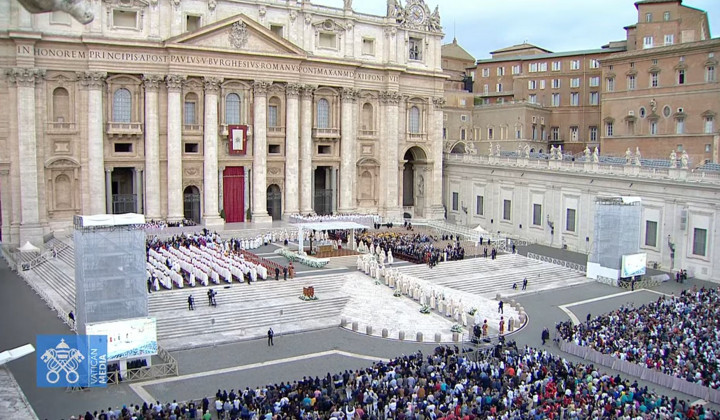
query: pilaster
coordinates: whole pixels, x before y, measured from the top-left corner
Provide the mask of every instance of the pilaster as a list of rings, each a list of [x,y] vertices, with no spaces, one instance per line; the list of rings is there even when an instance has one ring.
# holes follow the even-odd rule
[[[392,219],[402,217],[402,210],[399,206],[399,202],[398,173],[397,168],[399,163],[398,140],[398,106],[402,97],[397,91],[384,91],[380,93],[380,98],[382,106],[382,122],[385,135],[381,148],[381,177],[386,183],[385,188],[383,212],[385,217]]]
[[[358,93],[356,89],[344,88],[341,94],[341,150],[340,183],[340,200],[339,213],[351,213],[355,208],[355,190],[356,178],[355,174],[356,152],[356,126],[355,122],[357,118],[354,111]]]
[[[313,96],[316,86],[305,85],[300,89],[301,97],[301,113],[300,154],[300,210],[304,214],[313,212],[312,191],[313,186],[312,181],[312,127],[313,123],[312,119],[313,111]]]
[[[430,193],[430,198],[428,203],[429,207],[426,211],[426,217],[430,219],[444,219],[444,209],[442,203],[443,143],[442,133],[443,125],[443,113],[442,109],[445,104],[445,99],[442,97],[435,97],[431,99],[433,105],[431,126],[429,132],[429,139],[432,145],[432,167],[431,184],[429,189]]]
[[[267,168],[267,93],[270,83],[263,81],[255,81],[253,84],[253,90],[254,94],[253,101],[254,111],[253,132],[253,198],[252,219],[253,223],[270,223],[272,220],[267,211],[267,182],[266,178]]]
[[[159,139],[158,96],[159,86],[163,80],[163,76],[152,74],[147,74],[143,76],[143,82],[145,90],[145,168],[147,177],[145,185],[146,213],[146,217],[152,220],[156,220],[161,218],[160,200],[160,182]]]
[[[285,170],[285,215],[294,214],[299,212],[299,126],[299,95],[302,85],[291,83],[286,86],[286,144],[285,155],[286,159]]]
[[[219,85],[223,79],[211,77],[204,77],[204,84],[205,91],[204,112],[204,171],[203,169],[204,180],[203,199],[204,203],[203,210],[203,222],[207,228],[221,227],[225,224],[219,215],[218,204],[218,152],[217,148],[218,140],[218,97]]]
[[[106,208],[106,190],[104,180],[104,129],[103,124],[104,120],[103,89],[107,75],[105,72],[85,72],[77,74],[82,87],[88,91],[87,156],[87,165],[89,200],[88,214],[105,214]],[[108,190],[107,195],[112,193]]]
[[[32,68],[16,68],[6,70],[6,75],[10,84],[16,86],[16,97],[18,144],[18,150],[20,162],[19,178],[20,184],[20,228],[19,233],[20,245],[28,241],[35,244],[42,244],[43,234],[43,225],[40,223],[37,150],[37,132],[35,119],[36,113],[35,89],[37,84],[41,84],[45,76],[45,70]]]
[[[168,91],[167,136],[167,177],[168,205],[167,216],[169,221],[177,221],[182,220],[184,216],[182,182],[182,133],[181,129],[182,119],[182,106],[181,89],[187,77],[180,75],[168,75],[166,78],[166,84]]]

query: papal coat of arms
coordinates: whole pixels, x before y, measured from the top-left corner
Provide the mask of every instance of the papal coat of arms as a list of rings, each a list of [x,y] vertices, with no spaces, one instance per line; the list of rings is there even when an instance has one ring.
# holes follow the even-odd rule
[[[236,48],[244,48],[248,40],[249,34],[247,29],[247,25],[241,21],[236,21],[232,26],[229,33],[229,40],[231,44]]]

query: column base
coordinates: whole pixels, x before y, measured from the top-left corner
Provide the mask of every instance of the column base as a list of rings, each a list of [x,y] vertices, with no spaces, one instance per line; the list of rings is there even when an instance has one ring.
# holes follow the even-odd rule
[[[403,220],[403,215],[404,213],[402,208],[387,208],[383,210],[385,220],[395,222],[395,223],[404,221]]]
[[[171,215],[167,217],[167,221],[170,222],[179,222],[183,220],[184,220],[184,215]]]
[[[426,212],[426,219],[433,220],[445,220],[445,211],[444,207],[440,205],[435,205],[437,206],[432,206],[427,209]]]
[[[253,213],[251,222],[254,224],[271,224],[273,221],[272,217],[267,213]]]
[[[42,248],[44,243],[43,238],[45,229],[42,224],[36,223],[38,224],[24,224],[20,225],[19,232],[19,246],[24,245],[27,241],[34,245]]]
[[[207,228],[212,230],[213,229],[220,229],[224,228],[225,222],[221,217],[217,216],[205,216],[203,219],[203,225]]]

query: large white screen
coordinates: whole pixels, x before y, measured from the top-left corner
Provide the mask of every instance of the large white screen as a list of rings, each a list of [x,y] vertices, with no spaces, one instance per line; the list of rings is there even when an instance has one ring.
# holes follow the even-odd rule
[[[625,278],[632,277],[646,274],[647,253],[641,253],[639,254],[631,254],[622,256],[622,264],[621,277]]]
[[[108,360],[126,359],[154,355],[158,353],[156,323],[156,318],[137,318],[131,319],[91,324],[86,324],[86,335],[104,335],[108,337],[107,345],[108,355]]]

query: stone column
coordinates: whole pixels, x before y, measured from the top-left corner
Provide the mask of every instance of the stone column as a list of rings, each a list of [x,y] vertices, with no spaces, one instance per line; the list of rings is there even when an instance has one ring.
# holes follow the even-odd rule
[[[137,186],[137,209],[138,213],[143,214],[145,213],[145,207],[143,191],[143,170],[135,168],[135,178]]]
[[[386,91],[381,93],[380,97],[382,105],[381,109],[383,130],[387,135],[383,138],[381,149],[381,179],[385,180],[384,208],[383,209],[384,216],[388,218],[397,218],[402,216],[402,210],[398,204],[398,166],[399,162],[398,153],[398,105],[402,95],[395,91]]]
[[[331,212],[336,214],[337,210],[337,205],[338,185],[337,181],[338,175],[338,169],[334,167],[330,167],[327,172],[330,178],[330,188],[332,192],[331,201]]]
[[[212,77],[204,77],[204,84],[205,90],[204,113],[204,184],[203,199],[204,203],[203,210],[203,222],[206,227],[223,227],[223,220],[219,217],[218,206],[218,152],[217,148],[218,138],[218,92],[221,79]]]
[[[103,90],[106,72],[86,72],[80,75],[81,85],[88,90],[88,124],[87,164],[89,200],[88,214],[105,214],[106,196],[104,177],[104,129],[103,125],[105,108],[103,104]],[[106,193],[111,194],[111,191]]]
[[[243,220],[247,223],[247,210],[251,208],[250,197],[251,197],[250,190],[251,186],[250,179],[251,174],[249,166],[244,166],[244,197]]]
[[[298,213],[300,208],[299,205],[299,136],[299,101],[298,99],[301,86],[302,85],[291,83],[286,86],[286,131],[285,154],[286,159],[285,170],[285,214],[288,215]]]
[[[167,216],[168,220],[173,221],[177,221],[182,220],[184,216],[182,182],[182,101],[181,92],[182,86],[186,78],[180,75],[168,75],[166,81],[168,92],[167,140],[167,201],[168,205]]]
[[[266,183],[267,161],[266,162],[267,150],[267,93],[270,83],[262,81],[256,81],[253,85],[254,92],[253,111],[254,116],[253,127],[253,188],[252,219],[253,223],[271,223],[272,220],[267,211]]]
[[[9,169],[2,169],[0,172],[0,202],[2,205],[0,208],[2,224],[1,231],[2,229],[2,235],[0,239],[3,243],[11,243],[12,240],[11,235],[11,223],[12,215],[11,206],[12,200],[10,178],[10,173]]]
[[[112,174],[113,168],[105,168],[105,186],[106,196],[105,194],[106,200],[106,214],[113,214],[113,210],[112,187]]]
[[[148,178],[145,183],[146,209],[146,217],[153,220],[157,220],[161,219],[160,199],[160,173],[159,150],[158,90],[160,84],[163,79],[161,75],[147,74],[143,76],[143,82],[145,90],[145,121],[144,125],[145,141],[145,168]]]
[[[355,207],[355,182],[356,178],[355,174],[356,152],[356,116],[354,113],[357,96],[357,91],[354,89],[343,89],[342,93],[341,112],[341,152],[340,175],[340,194],[339,213],[350,213]]]
[[[430,178],[426,177],[426,191],[429,191],[425,199],[425,217],[431,219],[444,219],[444,211],[442,197],[443,148],[443,140],[442,136],[443,124],[443,107],[446,100],[442,97],[436,97],[432,99],[433,107],[431,111],[430,127],[428,131],[429,141],[432,146],[432,174]]]
[[[313,186],[312,181],[312,159],[313,151],[312,147],[313,103],[313,93],[316,87],[307,85],[301,89],[301,121],[300,125],[301,129],[300,140],[300,211],[304,214],[313,212],[312,191]]]
[[[36,83],[41,83],[45,75],[45,70],[25,68],[15,68],[6,71],[10,84],[15,86],[17,90],[17,112],[16,116],[17,120],[20,186],[20,218],[21,222],[19,235],[21,245],[28,241],[37,245],[43,242],[43,228],[40,222],[39,205],[38,171],[37,154],[37,143],[35,97],[35,91]],[[8,188],[4,184],[2,188]]]

